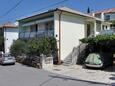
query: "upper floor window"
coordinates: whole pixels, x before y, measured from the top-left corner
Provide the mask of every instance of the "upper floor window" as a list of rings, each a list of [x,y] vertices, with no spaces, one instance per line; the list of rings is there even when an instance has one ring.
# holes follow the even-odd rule
[[[105,15],[105,20],[110,20],[110,15]]]
[[[52,30],[54,26],[53,22],[47,22],[45,25],[45,29],[48,30]]]
[[[37,32],[38,26],[36,23],[35,25],[31,25],[30,28],[30,32]]]

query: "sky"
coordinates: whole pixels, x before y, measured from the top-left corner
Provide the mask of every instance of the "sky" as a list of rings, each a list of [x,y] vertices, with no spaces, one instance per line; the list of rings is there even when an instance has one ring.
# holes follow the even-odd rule
[[[54,6],[50,6],[61,1],[64,1],[62,0],[22,0],[22,2],[14,9],[7,14],[5,16],[4,14],[18,3],[21,0],[0,0],[1,1],[0,4],[0,24],[6,23],[9,22],[15,22],[17,20],[26,16],[32,15],[40,12],[43,11],[58,7],[63,6],[69,7],[76,10],[86,13],[87,12],[87,8],[90,7],[91,10],[95,12],[96,11],[102,10],[104,9],[115,8],[115,0],[66,0],[65,2],[58,4]],[[41,10],[40,10],[41,8],[45,8]]]

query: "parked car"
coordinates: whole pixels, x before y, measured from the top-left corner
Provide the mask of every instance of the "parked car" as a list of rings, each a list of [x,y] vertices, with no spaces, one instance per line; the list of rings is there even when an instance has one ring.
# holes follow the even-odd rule
[[[85,65],[86,67],[95,68],[103,68],[104,66],[104,61],[100,54],[96,53],[92,53],[90,54],[89,54],[85,61]]]
[[[0,64],[4,65],[7,64],[13,64],[14,66],[15,62],[15,58],[9,54],[3,54],[0,58]]]

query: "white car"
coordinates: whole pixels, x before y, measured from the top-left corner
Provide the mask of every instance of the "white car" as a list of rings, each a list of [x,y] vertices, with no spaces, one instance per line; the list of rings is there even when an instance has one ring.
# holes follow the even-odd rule
[[[16,61],[14,57],[13,57],[9,54],[3,54],[0,58],[0,64],[4,65],[7,64],[15,64]]]

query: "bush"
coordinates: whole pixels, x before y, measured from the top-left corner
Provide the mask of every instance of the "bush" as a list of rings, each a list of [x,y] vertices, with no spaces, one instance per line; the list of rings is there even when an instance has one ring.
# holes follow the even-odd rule
[[[10,53],[14,56],[22,55],[22,54],[26,53],[26,45],[25,41],[21,40],[17,40],[15,41],[14,41],[10,49]]]
[[[94,44],[102,42],[106,42],[113,41],[115,40],[115,35],[99,35],[95,37],[92,37],[80,39],[81,42],[84,43]]]
[[[40,45],[39,40],[33,39],[29,40],[27,42],[27,53],[26,54],[30,56],[34,56],[35,55],[39,56],[40,55],[39,46]]]
[[[18,39],[19,40],[14,41],[13,45],[11,47],[10,51],[12,55],[17,56],[23,54],[25,54],[29,56],[41,56],[39,55],[43,54],[47,56],[51,56],[53,53],[53,55],[57,54],[57,50],[56,39],[52,37],[45,37],[41,38],[38,38],[26,40],[22,40]]]
[[[52,46],[50,42],[50,38],[46,37],[45,37],[41,39],[39,43],[40,43],[39,48],[40,54],[43,54],[47,56],[51,56],[52,52],[51,54],[52,49],[51,51],[51,46]]]
[[[56,53],[57,51],[56,41],[55,38],[51,37],[42,37],[44,38],[35,39],[31,39],[27,41],[27,54],[31,56],[34,55],[41,56],[39,55],[43,54],[47,56],[51,56],[51,55]]]

